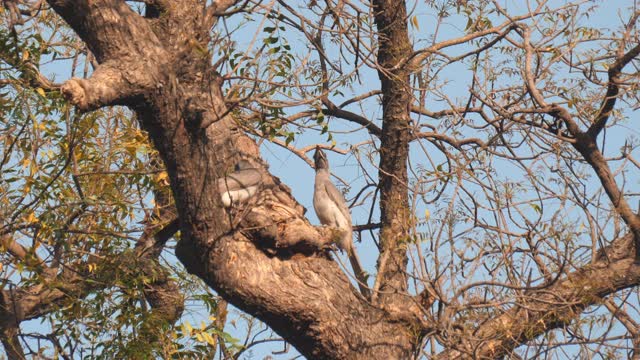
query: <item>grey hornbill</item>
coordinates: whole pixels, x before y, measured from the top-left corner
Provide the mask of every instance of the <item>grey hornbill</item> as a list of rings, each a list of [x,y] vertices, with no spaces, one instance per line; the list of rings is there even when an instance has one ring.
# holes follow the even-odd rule
[[[313,201],[314,208],[321,224],[337,228],[341,231],[340,237],[337,242],[338,247],[346,252],[352,267],[360,289],[362,293],[365,297],[370,298],[370,293],[367,284],[367,274],[363,270],[353,246],[353,236],[351,216],[349,209],[343,196],[331,181],[329,171],[329,164],[325,153],[317,146],[314,156],[316,174]]]
[[[233,172],[222,178],[218,179],[218,188],[224,207],[230,207],[233,203],[235,204],[243,202],[254,196],[259,189],[262,183],[262,176],[259,170],[252,165],[248,160],[241,160],[236,164]]]

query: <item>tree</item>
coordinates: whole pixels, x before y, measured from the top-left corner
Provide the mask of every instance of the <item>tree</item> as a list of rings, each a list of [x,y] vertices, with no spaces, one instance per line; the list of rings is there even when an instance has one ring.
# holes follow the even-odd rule
[[[333,0],[300,2],[248,0],[141,0],[47,0],[47,4],[5,0],[2,48],[4,99],[3,221],[4,272],[2,342],[10,358],[24,358],[22,321],[49,316],[53,334],[44,337],[62,354],[84,335],[76,332],[60,343],[65,326],[100,337],[109,331],[119,334],[118,356],[186,356],[170,337],[182,313],[189,280],[159,258],[169,239],[176,238],[175,254],[183,266],[229,303],[264,322],[308,358],[472,358],[533,357],[554,352],[582,356],[640,356],[640,327],[634,319],[638,306],[640,219],[631,205],[636,194],[626,184],[637,179],[637,143],[629,120],[638,106],[639,32],[637,3],[629,1],[620,6],[618,18],[601,27],[598,22],[611,3],[538,1],[527,6],[491,0],[463,1]],[[376,263],[368,284],[358,284],[344,272],[331,249],[339,230],[312,225],[287,185],[271,174],[259,151],[263,141],[278,145],[312,165],[307,153],[317,145],[349,156],[361,178],[348,187],[363,252],[375,253]],[[263,187],[246,203],[223,207],[217,184],[243,158],[262,172]],[[219,344],[224,357],[234,356],[220,330],[226,318],[225,302],[202,297],[217,313],[215,338],[202,329],[197,331],[213,352]],[[75,76],[58,85],[42,73],[48,62],[63,57]],[[108,357],[112,350],[105,341],[97,352]],[[75,72],[80,59],[87,64],[81,77]],[[74,33],[64,32],[62,20]]]

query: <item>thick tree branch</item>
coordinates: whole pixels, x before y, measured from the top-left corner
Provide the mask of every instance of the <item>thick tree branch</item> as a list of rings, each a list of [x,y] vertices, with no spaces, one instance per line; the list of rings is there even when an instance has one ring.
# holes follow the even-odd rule
[[[135,98],[154,86],[154,84],[161,86],[162,82],[156,82],[152,77],[148,77],[147,66],[132,61],[130,62],[123,59],[122,61],[109,61],[99,66],[89,79],[85,79],[73,78],[63,84],[61,88],[62,94],[82,111],[94,110],[103,106],[116,105],[123,105],[132,102]]]
[[[212,2],[208,7],[207,11],[211,13],[212,15],[219,16],[221,15],[231,7],[243,1],[245,2],[245,7],[248,2],[249,1],[243,0],[219,0],[215,1],[212,1]]]
[[[382,130],[376,125],[368,119],[362,116],[346,110],[344,110],[338,107],[332,102],[325,98],[322,103],[327,107],[323,111],[325,114],[346,120],[347,120],[360,125],[364,127],[373,135],[379,138],[382,134]]]
[[[384,319],[384,312],[366,304],[341,271],[335,261],[321,257],[304,257],[288,260],[278,257],[269,259],[266,254],[241,238],[225,237],[217,241],[209,256],[220,261],[210,262],[213,267],[207,274],[197,273],[211,285],[224,293],[232,303],[241,304],[242,308],[258,316],[309,358],[322,359],[349,358],[358,353],[363,358],[377,357],[380,352],[388,354],[385,344],[399,344],[392,352],[396,358],[405,358],[397,354],[407,354],[408,349],[402,349],[401,344],[405,343],[402,323],[390,323]],[[216,277],[225,277],[224,284],[214,282]],[[308,329],[314,329],[313,341],[309,340]],[[377,336],[382,331],[389,337],[384,340]],[[345,320],[335,323],[332,319],[338,318]],[[284,295],[288,300],[284,303],[280,298]],[[246,266],[253,263],[259,266]]]
[[[5,323],[0,328],[0,339],[7,355],[8,359],[13,360],[21,360],[26,359],[26,357],[18,336],[19,332],[19,326],[16,324],[11,324]]]
[[[374,290],[380,294],[373,293],[373,299],[379,300],[382,304],[395,302],[402,303],[406,301],[407,280],[405,274],[407,263],[406,244],[409,238],[409,207],[407,187],[407,167],[410,136],[409,123],[412,98],[409,83],[409,71],[399,65],[412,53],[412,47],[408,37],[406,5],[405,1],[387,0],[372,1],[374,7],[375,23],[378,30],[378,61],[379,65],[378,74],[381,81],[383,116],[383,121],[381,137],[379,174],[381,201],[381,223],[380,240],[382,249],[378,264],[378,273]]]
[[[525,67],[523,76],[525,80],[525,84],[528,90],[532,97],[538,105],[538,106],[543,107],[548,106],[542,94],[538,89],[536,85],[536,78],[533,69],[533,60],[534,50],[531,44],[531,31],[526,25],[521,25],[520,27],[523,31],[523,37],[525,53]]]
[[[169,59],[160,42],[144,19],[133,11],[125,2],[114,0],[78,1],[48,0],[52,8],[66,20],[86,43],[100,65],[89,79],[72,79],[63,84],[61,91],[75,105],[82,110],[92,110],[104,106],[126,104],[144,93],[172,85],[162,77],[160,70]],[[146,46],[138,46],[137,40],[145,38]]]
[[[163,48],[161,42],[143,18],[131,9],[127,3],[119,0],[78,0],[74,1],[62,0],[47,0],[55,12],[61,16],[71,26],[87,45],[100,64],[110,60],[118,60],[131,57],[138,57],[142,59],[152,59],[163,62],[167,58],[162,58],[163,53],[157,53],[156,51]],[[145,39],[145,45],[139,43],[140,39]]]
[[[615,106],[619,93],[620,86],[619,82],[621,78],[623,68],[640,54],[640,44],[638,44],[622,56],[617,59],[614,64],[609,67],[608,74],[609,81],[608,81],[606,93],[599,110],[595,117],[594,121],[586,133],[594,139],[604,128]]]
[[[517,347],[551,330],[565,326],[579,317],[587,307],[600,304],[605,297],[618,291],[640,284],[640,266],[633,257],[633,235],[629,234],[616,240],[604,250],[596,261],[580,269],[568,274],[566,278],[541,289],[525,292],[512,308],[482,324],[472,336],[459,339],[458,349],[444,352],[437,358],[444,359],[458,358],[491,359],[501,358],[509,354]]]

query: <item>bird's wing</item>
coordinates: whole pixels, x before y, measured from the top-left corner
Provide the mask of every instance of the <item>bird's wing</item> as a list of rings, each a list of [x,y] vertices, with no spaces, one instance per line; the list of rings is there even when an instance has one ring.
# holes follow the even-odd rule
[[[261,173],[256,169],[247,169],[234,172],[230,174],[225,177],[218,179],[218,185],[220,193],[224,193],[228,191],[233,191],[255,186],[259,185],[261,183],[262,179]]]
[[[230,207],[232,203],[240,203],[245,201],[255,195],[258,189],[258,186],[254,186],[238,190],[225,192],[221,193],[221,197],[224,207]]]
[[[336,204],[338,208],[344,217],[351,223],[351,217],[349,209],[343,196],[341,192],[337,189],[334,184],[330,182],[327,184],[325,184],[325,189],[328,196],[332,202]]]

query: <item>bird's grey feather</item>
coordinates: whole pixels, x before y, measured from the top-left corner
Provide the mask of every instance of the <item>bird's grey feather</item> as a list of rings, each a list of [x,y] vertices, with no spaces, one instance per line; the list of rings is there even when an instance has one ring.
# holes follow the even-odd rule
[[[350,211],[342,194],[335,186],[335,185],[330,182],[327,185],[325,182],[326,192],[329,197],[338,207],[340,211],[345,218],[349,219],[349,223],[351,223],[351,218]]]
[[[258,185],[262,181],[262,177],[260,173],[257,169],[248,169],[234,172],[218,180],[218,188],[221,193],[228,191],[234,191]]]
[[[330,180],[329,165],[326,156],[318,146],[314,155],[316,172],[314,189],[313,202],[314,208],[319,219],[322,224],[336,228],[342,231],[342,235],[337,243],[338,247],[346,252],[347,254],[362,293],[366,298],[370,298],[370,293],[367,282],[368,277],[361,264],[353,247],[353,237],[352,222],[350,212],[345,200],[342,194]]]
[[[245,160],[240,160],[235,166],[235,171],[222,178],[217,180],[218,190],[221,196],[224,207],[230,207],[232,202],[236,202],[236,203],[245,201],[254,195],[258,190],[262,182],[262,176],[260,171]]]
[[[258,186],[253,186],[238,190],[221,193],[221,197],[224,207],[230,207],[232,203],[240,203],[245,201],[255,195],[259,188]]]
[[[334,227],[343,231],[343,235],[337,245],[349,254],[352,254],[352,223],[349,209],[343,196],[331,181],[329,177],[329,168],[325,153],[317,147],[314,157],[316,168],[316,172],[313,203],[317,216],[322,224]]]

